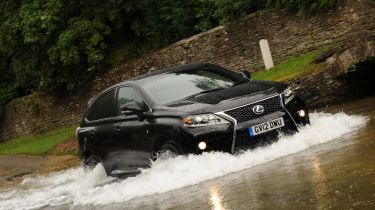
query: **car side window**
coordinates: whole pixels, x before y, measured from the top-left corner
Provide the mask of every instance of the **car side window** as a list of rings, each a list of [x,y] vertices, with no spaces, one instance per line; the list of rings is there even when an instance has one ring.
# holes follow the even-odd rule
[[[115,108],[115,89],[113,89],[103,95],[95,101],[92,108],[87,116],[87,119],[91,121],[94,120],[104,119],[106,118],[113,117],[116,115]]]
[[[131,87],[122,87],[119,89],[118,96],[118,103],[117,108],[118,114],[121,114],[121,107],[125,104],[133,101],[136,102],[142,106],[145,104],[142,98],[136,90],[135,90]]]

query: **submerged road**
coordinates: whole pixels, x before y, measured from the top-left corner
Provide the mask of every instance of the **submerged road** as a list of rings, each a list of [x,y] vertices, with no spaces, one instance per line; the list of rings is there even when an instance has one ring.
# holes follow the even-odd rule
[[[321,110],[313,114],[312,126],[291,137],[284,137],[278,142],[269,147],[245,152],[235,157],[218,153],[184,157],[158,162],[137,177],[103,184],[109,180],[99,168],[88,174],[78,167],[45,177],[26,179],[23,184],[5,192],[0,192],[0,209],[26,209],[30,208],[47,209],[216,209],[375,209],[375,96],[350,103]]]

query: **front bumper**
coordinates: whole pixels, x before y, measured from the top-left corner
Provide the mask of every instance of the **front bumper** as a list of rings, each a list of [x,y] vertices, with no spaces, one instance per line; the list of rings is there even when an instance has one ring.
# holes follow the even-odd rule
[[[271,143],[278,139],[280,133],[287,134],[291,134],[297,132],[299,127],[304,125],[309,124],[309,118],[308,111],[303,101],[297,97],[294,98],[287,103],[289,104],[284,104],[283,98],[279,95],[280,99],[281,109],[277,111],[243,122],[239,122],[235,119],[224,112],[214,113],[233,123],[230,125],[221,125],[213,127],[195,128],[190,131],[193,137],[193,152],[197,154],[210,151],[220,151],[232,153],[232,154],[239,150],[247,149]],[[283,127],[254,136],[250,136],[248,128],[258,124],[265,122],[282,117],[285,125]],[[199,149],[197,146],[200,141],[204,141],[208,147],[204,150]],[[307,114],[303,117],[298,116],[297,111],[303,109]]]

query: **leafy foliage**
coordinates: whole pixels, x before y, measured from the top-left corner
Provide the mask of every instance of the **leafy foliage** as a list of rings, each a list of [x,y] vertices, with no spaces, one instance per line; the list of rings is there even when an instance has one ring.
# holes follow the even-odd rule
[[[106,51],[109,41],[109,35],[117,33],[127,33],[130,37],[139,32],[136,21],[136,3],[130,0],[126,1],[118,0],[99,1],[49,0],[27,0],[23,1],[1,0],[0,18],[2,22],[0,37],[0,51],[2,59],[7,61],[4,68],[11,69],[15,76],[14,83],[15,88],[20,88],[26,93],[32,90],[39,89],[43,91],[72,90],[88,80],[94,74],[100,70],[100,65],[107,53]]]
[[[9,101],[16,96],[16,94],[15,90],[11,81],[14,81],[14,76],[13,72],[9,69],[5,67],[7,65],[7,61],[5,58],[1,57],[0,58],[0,106],[0,118],[2,114],[3,113],[5,104]]]
[[[149,43],[158,48],[164,46],[173,42],[200,32],[208,30],[220,24],[225,24],[234,18],[246,15],[257,10],[265,8],[266,4],[265,1],[253,0],[187,0],[183,1],[175,0],[158,0],[150,1],[146,0],[143,5],[145,9],[145,21],[148,26],[146,33]]]
[[[70,91],[82,86],[94,75],[103,69],[138,55],[148,50],[162,47],[181,39],[231,21],[233,19],[267,7],[286,8],[292,11],[304,11],[309,13],[333,7],[337,0],[106,0],[102,1],[96,0],[0,0],[0,75],[0,107],[14,97],[27,94],[35,90],[52,93]]]
[[[206,19],[208,11],[208,7],[203,7],[207,4],[209,6],[210,2],[191,0],[182,1],[170,0],[156,0],[152,1],[143,1],[145,12],[145,20],[148,24],[148,28],[145,35],[148,37],[148,41],[156,48],[164,46],[172,42],[199,32],[200,30],[195,27],[204,17],[207,24],[207,28],[212,27],[209,19]],[[196,15],[202,11],[205,15]]]

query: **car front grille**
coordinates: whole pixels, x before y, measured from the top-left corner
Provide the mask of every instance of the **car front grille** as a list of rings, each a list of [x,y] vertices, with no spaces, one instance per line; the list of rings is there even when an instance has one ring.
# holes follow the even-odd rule
[[[282,109],[280,98],[278,95],[277,96],[260,101],[240,107],[225,111],[224,113],[232,117],[237,120],[237,123],[240,123],[255,119],[262,116],[273,113]],[[264,108],[264,112],[261,114],[255,114],[252,109],[257,105],[262,105]]]

